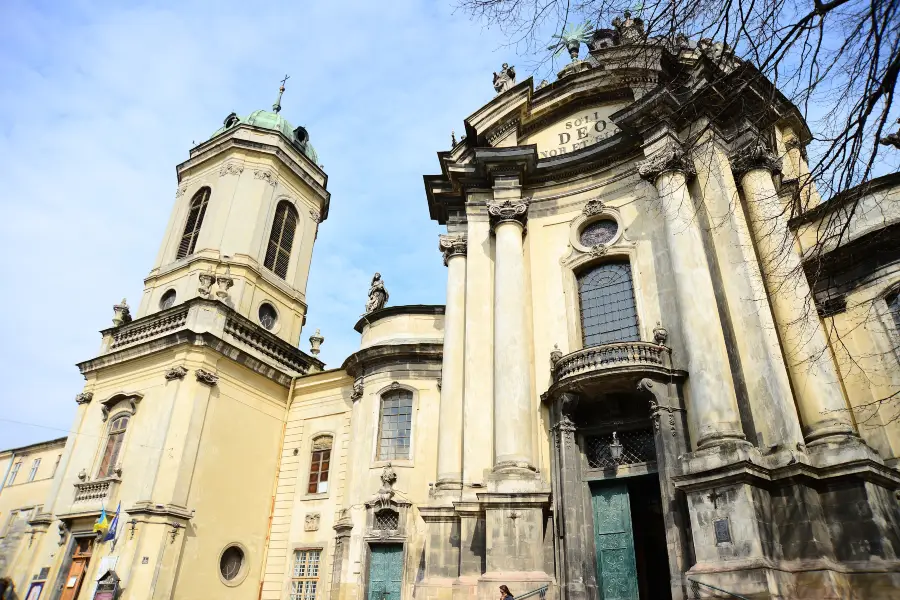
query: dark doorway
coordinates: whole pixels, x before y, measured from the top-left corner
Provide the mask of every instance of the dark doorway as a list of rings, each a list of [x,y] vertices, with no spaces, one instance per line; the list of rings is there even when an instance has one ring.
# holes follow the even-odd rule
[[[662,512],[662,504],[658,476],[653,474],[624,479],[628,488],[630,505],[632,516],[635,556],[640,594],[641,600],[671,600],[671,595],[667,543]]]

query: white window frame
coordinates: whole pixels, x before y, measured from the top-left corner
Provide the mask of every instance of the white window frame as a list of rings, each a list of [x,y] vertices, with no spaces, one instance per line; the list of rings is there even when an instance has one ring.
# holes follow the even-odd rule
[[[14,463],[8,478],[7,485],[13,485],[20,469],[23,463],[22,459],[18,460],[20,461]]]
[[[41,463],[41,458],[36,458],[33,462],[28,478],[27,482],[33,482],[35,479],[39,468]]]
[[[289,596],[289,600],[316,600],[321,581],[321,573],[323,566],[323,549],[319,547],[311,548],[298,548],[294,550],[291,571],[291,584]],[[311,565],[310,558],[315,553],[315,562]],[[312,566],[315,570],[315,574],[310,576],[309,572]],[[302,557],[306,559],[302,562],[298,560]],[[302,565],[303,570],[297,569]],[[311,594],[308,588],[312,587]],[[303,573],[301,576],[298,571]]]

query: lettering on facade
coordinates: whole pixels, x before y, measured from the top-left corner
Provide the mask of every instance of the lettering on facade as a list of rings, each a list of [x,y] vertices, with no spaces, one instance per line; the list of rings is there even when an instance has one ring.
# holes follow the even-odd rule
[[[716,544],[727,543],[732,543],[728,521],[727,519],[718,519],[714,521],[714,527]]]
[[[619,107],[600,106],[583,110],[557,122],[533,136],[527,143],[535,143],[538,147],[539,158],[544,159],[559,156],[577,151],[605,140],[619,131],[617,127],[609,120],[609,114]]]

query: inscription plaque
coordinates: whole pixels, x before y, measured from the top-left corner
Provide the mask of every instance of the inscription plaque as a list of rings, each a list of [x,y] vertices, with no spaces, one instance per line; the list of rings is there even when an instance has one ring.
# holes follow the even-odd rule
[[[718,544],[723,543],[730,543],[732,542],[728,520],[726,519],[719,519],[714,521],[714,527],[716,543]]]

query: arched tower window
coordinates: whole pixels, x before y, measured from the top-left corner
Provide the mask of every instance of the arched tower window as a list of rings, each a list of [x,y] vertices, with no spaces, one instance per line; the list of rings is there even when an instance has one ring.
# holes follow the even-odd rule
[[[112,475],[117,465],[127,426],[130,419],[130,415],[122,415],[112,421],[109,430],[106,447],[101,464],[99,472],[99,477],[107,477]]]
[[[202,187],[191,199],[188,216],[178,249],[176,259],[181,259],[193,253],[202,224],[210,195],[210,188]]]
[[[382,396],[381,406],[378,447],[378,460],[409,459],[410,453],[412,402],[412,394],[409,390],[399,389],[387,393]]]
[[[628,261],[604,262],[589,268],[578,275],[578,280],[583,343],[585,347],[623,341],[639,340],[638,321],[630,265]]]
[[[308,494],[323,493],[328,492],[328,486],[331,452],[333,441],[332,437],[327,435],[317,437],[313,441],[311,455],[308,489]]]
[[[289,260],[297,225],[298,216],[294,207],[288,201],[281,201],[276,209],[264,263],[265,267],[271,270],[282,279],[286,279]]]

